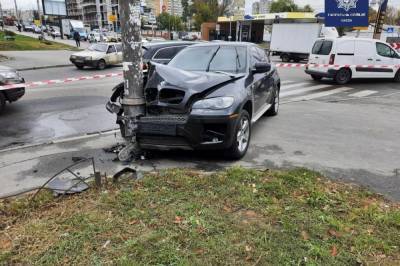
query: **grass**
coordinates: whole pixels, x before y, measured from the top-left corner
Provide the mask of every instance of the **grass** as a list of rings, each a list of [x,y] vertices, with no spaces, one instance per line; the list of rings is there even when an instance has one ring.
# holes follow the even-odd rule
[[[119,185],[109,185],[101,191],[93,189],[83,194],[55,199],[45,193],[28,208],[26,199],[3,202],[0,206],[0,264],[70,264],[91,265],[95,264],[146,265],[354,265],[365,264],[400,265],[400,205],[386,201],[381,197],[361,188],[346,184],[334,183],[322,177],[317,173],[301,169],[285,172],[258,171],[233,168],[226,171],[212,174],[175,169],[146,175],[142,180],[135,182],[125,180]]]
[[[27,36],[19,35],[18,34],[14,36],[16,38],[13,41],[4,39],[4,32],[0,30],[0,51],[13,51],[36,50],[75,50],[75,48],[71,46],[59,43],[46,40],[47,41],[40,41],[36,38],[32,38]]]

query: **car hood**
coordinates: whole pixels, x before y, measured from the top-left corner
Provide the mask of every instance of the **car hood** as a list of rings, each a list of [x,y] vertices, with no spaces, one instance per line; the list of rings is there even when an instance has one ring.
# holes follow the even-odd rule
[[[192,93],[200,93],[208,90],[220,84],[230,81],[235,80],[244,76],[244,74],[227,74],[211,72],[187,71],[167,65],[155,63],[151,62],[155,67],[154,74],[159,75],[164,83],[168,83],[170,85],[185,89]]]
[[[205,72],[187,71],[166,65],[154,63],[152,61],[150,76],[145,89],[147,110],[149,114],[171,113],[171,110],[175,110],[174,113],[186,113],[190,110],[191,106],[195,101],[203,98],[215,91],[245,76],[245,74],[228,74],[209,72]]]
[[[84,57],[88,56],[97,57],[101,57],[105,55],[105,53],[104,52],[94,51],[85,50],[85,51],[78,52],[73,54],[75,56],[79,56]]]
[[[15,72],[16,70],[12,68],[6,66],[0,65],[0,72],[10,71],[11,72]]]

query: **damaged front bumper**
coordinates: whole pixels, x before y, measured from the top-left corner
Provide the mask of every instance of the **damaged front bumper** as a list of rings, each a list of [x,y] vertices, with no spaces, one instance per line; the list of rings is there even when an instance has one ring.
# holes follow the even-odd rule
[[[141,148],[148,149],[168,150],[175,149],[187,150],[200,149],[225,149],[230,146],[234,138],[231,133],[236,126],[236,116],[222,115],[213,116],[197,115],[161,115],[157,116],[146,116],[139,119],[138,124],[137,140]]]

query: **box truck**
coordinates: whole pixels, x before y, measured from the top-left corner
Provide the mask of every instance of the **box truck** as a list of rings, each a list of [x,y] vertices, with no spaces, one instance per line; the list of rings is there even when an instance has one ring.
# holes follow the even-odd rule
[[[313,45],[316,39],[322,37],[337,37],[339,36],[336,28],[329,27],[329,28],[320,23],[278,23],[274,24],[273,23],[270,46],[270,51],[275,55],[279,55],[283,62],[288,62],[292,61],[297,62],[308,58]]]
[[[86,41],[88,38],[86,30],[82,21],[76,20],[67,19],[63,19],[62,22],[62,31],[63,35],[69,39],[73,38],[73,36],[74,32],[78,32],[80,36],[81,40],[82,40]]]

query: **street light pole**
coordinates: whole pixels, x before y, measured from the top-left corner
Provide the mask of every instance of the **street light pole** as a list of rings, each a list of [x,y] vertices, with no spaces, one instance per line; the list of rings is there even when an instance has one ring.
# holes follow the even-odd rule
[[[145,114],[145,104],[143,86],[142,59],[142,47],[140,5],[140,0],[136,0],[132,1],[120,1],[120,13],[122,34],[123,54],[124,91],[124,96],[122,103],[124,114],[123,121],[124,125],[122,134],[125,138],[128,144],[120,153],[119,156],[120,160],[124,161],[129,159],[133,153],[135,154],[139,148],[136,141],[137,123],[138,118]]]
[[[4,30],[5,25],[4,22],[5,24],[4,20],[3,11],[1,3],[1,0],[0,2],[0,18],[2,22],[2,29]]]
[[[17,17],[18,22],[20,22],[20,20],[18,12],[18,8],[16,0],[14,0],[15,9],[16,15],[16,19]]]

